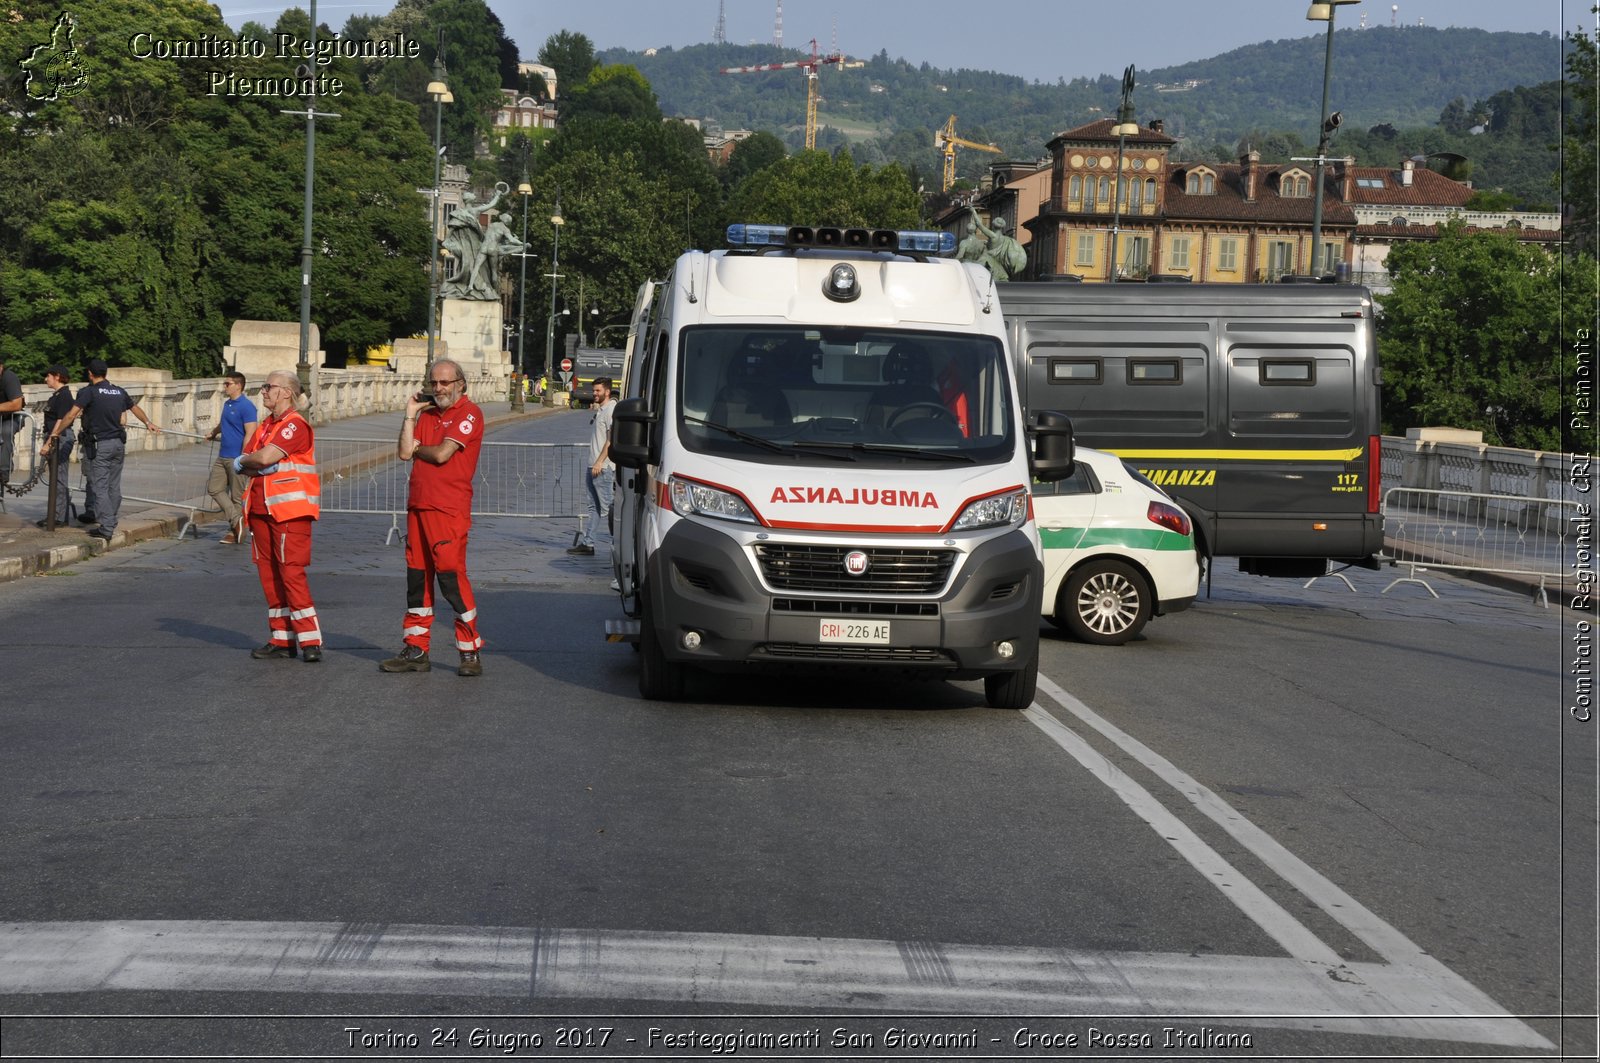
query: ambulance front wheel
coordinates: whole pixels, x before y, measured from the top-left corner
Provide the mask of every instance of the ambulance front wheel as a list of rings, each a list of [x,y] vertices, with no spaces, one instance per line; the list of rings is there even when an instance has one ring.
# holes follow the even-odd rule
[[[663,701],[679,701],[684,696],[687,665],[667,659],[655,629],[653,614],[647,594],[641,592],[642,604],[639,640],[640,661],[639,688],[641,696],[648,700]]]
[[[1035,655],[1022,670],[986,676],[984,680],[985,695],[988,705],[995,708],[1022,710],[1030,706],[1035,698],[1039,656]]]

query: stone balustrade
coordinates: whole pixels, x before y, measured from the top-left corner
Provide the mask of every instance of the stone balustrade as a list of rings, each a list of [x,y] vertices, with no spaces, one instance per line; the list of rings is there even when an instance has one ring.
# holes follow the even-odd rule
[[[169,371],[112,366],[107,378],[126,389],[164,433],[159,435],[144,431],[136,419],[130,418],[129,451],[168,449],[191,444],[191,436],[208,434],[219,420],[224,397],[222,377],[173,380]],[[314,425],[379,412],[403,410],[408,397],[422,387],[426,366],[423,362],[407,373],[380,366],[314,370],[307,412]],[[504,375],[491,372],[474,372],[471,366],[466,368],[469,396],[484,401],[504,396]],[[25,410],[42,431],[42,407],[51,390],[42,383],[24,385]],[[32,432],[18,438],[17,462],[24,474],[31,466],[23,440]],[[260,408],[258,391],[261,379],[250,378],[247,393]],[[74,393],[84,385],[80,380],[69,385]]]

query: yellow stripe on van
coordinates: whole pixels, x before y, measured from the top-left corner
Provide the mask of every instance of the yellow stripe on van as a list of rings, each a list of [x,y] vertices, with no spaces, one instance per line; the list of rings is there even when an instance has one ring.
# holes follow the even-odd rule
[[[1248,461],[1328,461],[1351,462],[1362,456],[1366,448],[1358,447],[1338,450],[1317,450],[1169,449],[1154,450],[1140,449],[1106,448],[1111,453],[1125,459]]]

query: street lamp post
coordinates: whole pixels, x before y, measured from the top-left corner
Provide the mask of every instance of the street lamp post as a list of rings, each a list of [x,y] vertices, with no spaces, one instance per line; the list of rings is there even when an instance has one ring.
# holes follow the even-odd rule
[[[524,165],[523,177],[518,187],[518,194],[522,197],[523,203],[521,239],[524,248],[519,253],[520,260],[517,362],[515,377],[516,383],[512,407],[519,409],[524,407],[523,381],[527,373],[524,351],[526,291],[528,205],[533,190]]]
[[[550,308],[547,323],[547,336],[545,372],[551,385],[546,390],[544,402],[553,405],[552,397],[554,390],[555,377],[554,346],[554,329],[556,312],[557,283],[560,278],[559,267],[559,237],[564,221],[560,211],[559,189],[551,219],[555,231],[552,253],[551,282]]]
[[[1117,122],[1111,132],[1118,137],[1118,150],[1113,189],[1114,216],[1110,242],[1110,267],[1109,282],[1116,282],[1118,274],[1118,248],[1122,203],[1125,192],[1131,186],[1123,174],[1125,142],[1127,136],[1139,134],[1139,127],[1135,121],[1132,99],[1132,91],[1134,84],[1134,67],[1130,64],[1124,71],[1122,102],[1118,109]]]
[[[439,233],[439,202],[441,194],[442,128],[442,105],[453,102],[453,97],[445,81],[445,70],[441,55],[436,52],[434,67],[434,79],[427,85],[426,92],[436,102],[436,115],[434,145],[434,157],[435,161],[430,213],[431,263],[427,344],[427,361],[430,368],[435,358],[435,343],[439,295],[439,261],[441,251]]]
[[[1306,17],[1308,21],[1327,21],[1325,60],[1319,118],[1321,125],[1315,164],[1315,175],[1313,189],[1313,225],[1310,270],[1312,276],[1319,276],[1319,266],[1322,253],[1321,241],[1324,169],[1331,135],[1340,123],[1340,116],[1328,114],[1329,94],[1333,48],[1335,12],[1338,6],[1356,3],[1360,0],[1319,0],[1309,6]]]
[[[297,374],[305,393],[314,393],[310,360],[311,279],[314,254],[312,222],[313,218],[315,147],[315,122],[318,117],[337,118],[337,113],[316,111],[314,91],[308,91],[305,111],[285,111],[281,113],[297,116],[304,115],[306,122],[306,138],[303,205],[303,235],[301,263],[300,333]],[[315,0],[309,3],[310,31],[309,54],[316,54],[317,17]],[[302,65],[296,72],[313,90],[316,82],[314,69],[309,65]]]

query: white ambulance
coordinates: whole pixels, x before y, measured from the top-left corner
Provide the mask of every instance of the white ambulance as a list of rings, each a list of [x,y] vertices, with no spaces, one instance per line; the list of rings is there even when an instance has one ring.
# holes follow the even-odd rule
[[[1025,425],[995,287],[981,267],[952,260],[954,236],[940,232],[732,225],[727,250],[683,254],[668,280],[641,290],[611,451],[618,468],[615,569],[625,608],[638,622],[641,694],[653,700],[680,699],[690,670],[851,668],[907,671],[960,680],[982,679],[990,705],[1023,709],[1033,701],[1044,575],[1029,486],[1072,473],[1072,438],[1067,418],[1047,411]]]

